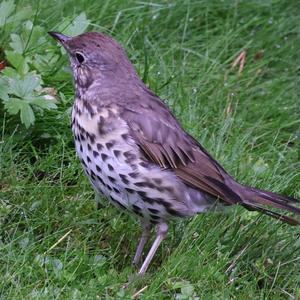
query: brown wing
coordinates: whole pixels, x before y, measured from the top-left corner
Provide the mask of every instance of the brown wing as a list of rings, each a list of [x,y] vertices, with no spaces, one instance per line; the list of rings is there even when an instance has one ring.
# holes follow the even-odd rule
[[[150,161],[157,164],[163,168],[171,168],[186,184],[220,198],[230,204],[242,202],[239,196],[230,189],[230,184],[233,180],[219,164],[206,151],[197,141],[185,132],[168,108],[159,100],[153,97],[150,102],[136,102],[123,107],[122,117],[127,121],[132,136]]]
[[[120,116],[126,121],[129,127],[131,135],[144,153],[147,159],[155,163],[163,168],[171,168],[183,182],[190,186],[205,192],[223,200],[226,204],[232,204],[239,203],[249,210],[255,210],[290,224],[291,225],[300,225],[300,221],[264,207],[267,206],[291,212],[300,215],[300,209],[289,204],[289,203],[298,201],[295,199],[240,185],[227,173],[217,161],[213,159],[201,145],[192,137],[184,131],[179,123],[167,107],[149,90],[145,89],[148,94],[148,100],[143,97],[136,99],[130,103],[120,105],[123,109]]]

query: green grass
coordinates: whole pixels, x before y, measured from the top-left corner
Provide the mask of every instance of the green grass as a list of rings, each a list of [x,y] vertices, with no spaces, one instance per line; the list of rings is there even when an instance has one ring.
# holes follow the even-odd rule
[[[249,212],[237,207],[220,214],[204,214],[171,225],[168,237],[159,250],[145,278],[136,281],[123,291],[122,286],[136,271],[131,265],[140,230],[136,220],[108,205],[100,210],[95,209],[94,194],[76,158],[69,123],[69,112],[73,99],[72,80],[62,68],[68,66],[67,58],[63,55],[58,62],[41,73],[45,86],[58,88],[59,92],[58,109],[38,115],[34,126],[26,129],[0,107],[0,120],[2,125],[0,151],[0,299],[130,299],[143,288],[135,297],[141,299],[245,299],[300,299],[300,247],[299,230],[254,212]],[[73,19],[84,10],[91,21],[90,30],[103,31],[111,34],[124,45],[139,73],[153,90],[166,100],[189,133],[195,136],[224,167],[242,183],[300,198],[300,77],[299,60],[300,4],[296,1],[265,0],[241,1],[159,1],[155,2],[121,1],[81,1],[67,0],[51,4],[33,1],[19,1],[15,11],[20,12],[29,4],[35,13],[34,26],[40,26],[45,30],[45,40],[42,44],[32,44],[25,55],[46,51],[60,54],[60,49],[46,32],[55,29],[67,18]],[[244,48],[247,52],[245,67],[241,75],[230,65]],[[10,32],[4,27],[1,37],[3,49],[10,49]],[[22,33],[22,22],[14,25],[14,32]]]

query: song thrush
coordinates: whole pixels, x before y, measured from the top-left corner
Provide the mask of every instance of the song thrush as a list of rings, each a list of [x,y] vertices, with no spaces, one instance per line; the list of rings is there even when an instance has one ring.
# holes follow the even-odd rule
[[[140,269],[139,274],[145,273],[157,249],[168,232],[168,220],[178,217],[187,217],[210,210],[218,203],[228,205],[239,204],[250,210],[256,210],[293,225],[299,225],[300,221],[271,210],[267,206],[299,214],[300,209],[291,205],[296,199],[242,185],[234,180],[223,168],[193,137],[186,133],[169,109],[140,79],[122,47],[112,38],[102,33],[90,32],[74,37],[69,37],[57,32],[48,33],[63,45],[69,56],[76,88],[76,95],[72,113],[72,129],[75,140],[76,150],[84,170],[95,190],[104,195],[116,206],[134,214],[141,219],[143,231],[133,262],[137,264],[140,260],[145,245],[150,236],[151,228],[156,225],[157,235],[147,256]]]

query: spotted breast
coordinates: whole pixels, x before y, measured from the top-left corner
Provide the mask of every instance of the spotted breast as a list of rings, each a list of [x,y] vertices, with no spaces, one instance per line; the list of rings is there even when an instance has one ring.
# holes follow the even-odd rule
[[[86,174],[90,180],[95,190],[106,196],[113,204],[119,208],[128,210],[143,218],[148,220],[153,224],[157,223],[162,219],[167,219],[178,216],[187,216],[195,213],[188,204],[187,197],[189,197],[189,193],[183,193],[186,189],[173,173],[167,169],[162,172],[161,168],[144,160],[141,151],[131,137],[126,123],[120,116],[120,107],[113,104],[108,106],[99,108],[77,98],[74,104],[72,114],[72,128],[75,139],[76,150]]]

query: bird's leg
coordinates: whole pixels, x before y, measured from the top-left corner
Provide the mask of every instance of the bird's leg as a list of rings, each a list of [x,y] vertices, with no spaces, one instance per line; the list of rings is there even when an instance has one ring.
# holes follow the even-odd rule
[[[143,230],[142,235],[139,241],[137,249],[132,263],[135,265],[139,265],[138,264],[142,255],[143,250],[145,245],[149,239],[150,237],[152,225],[149,223],[145,221],[142,221],[141,224],[142,224],[142,228]]]
[[[167,223],[161,223],[157,225],[157,232],[156,237],[148,254],[145,260],[142,265],[141,269],[139,270],[138,274],[141,275],[145,274],[146,270],[148,269],[149,265],[153,258],[159,246],[163,240],[166,236],[167,235],[168,227]]]

